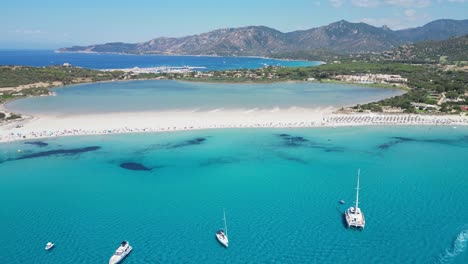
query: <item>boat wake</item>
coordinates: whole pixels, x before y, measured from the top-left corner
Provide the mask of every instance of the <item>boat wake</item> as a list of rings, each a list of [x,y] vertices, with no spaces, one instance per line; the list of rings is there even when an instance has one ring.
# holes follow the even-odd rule
[[[446,249],[445,254],[441,255],[439,259],[439,263],[453,263],[454,260],[461,254],[466,250],[468,242],[468,229],[465,229],[459,233],[454,242],[452,248]]]

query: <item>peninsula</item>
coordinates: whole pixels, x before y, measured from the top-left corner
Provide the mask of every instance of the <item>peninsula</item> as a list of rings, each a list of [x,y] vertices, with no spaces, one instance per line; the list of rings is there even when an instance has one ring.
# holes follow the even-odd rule
[[[221,110],[205,112],[181,111],[167,111],[147,113],[131,113],[86,115],[60,118],[49,116],[24,117],[0,108],[0,122],[4,123],[0,128],[0,141],[7,141],[30,138],[69,135],[167,131],[193,129],[240,127],[307,127],[330,126],[379,125],[467,125],[468,97],[467,36],[440,41],[421,42],[414,45],[404,45],[391,50],[378,53],[333,55],[322,65],[311,67],[283,67],[269,66],[257,69],[244,69],[221,71],[202,71],[196,68],[164,69],[159,68],[143,69],[92,70],[66,65],[47,67],[6,66],[0,67],[0,99],[2,104],[8,101],[29,96],[45,96],[55,94],[47,88],[73,84],[106,81],[135,80],[159,80],[163,79],[196,82],[261,83],[282,82],[320,82],[351,83],[384,88],[397,88],[406,91],[403,95],[365,104],[341,108],[300,108],[284,109],[280,111],[255,109]]]

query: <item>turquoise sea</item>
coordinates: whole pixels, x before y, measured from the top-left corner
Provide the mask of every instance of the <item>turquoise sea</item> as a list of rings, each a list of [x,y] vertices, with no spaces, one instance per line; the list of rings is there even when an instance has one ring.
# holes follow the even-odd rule
[[[0,145],[0,225],[0,263],[106,263],[122,240],[129,240],[134,249],[124,263],[426,263],[468,263],[468,176],[467,171],[468,127],[356,127],[351,128],[206,130],[174,133],[71,137],[12,143]],[[361,185],[360,206],[366,216],[366,229],[361,232],[345,228],[342,213],[354,200],[357,168],[361,168]],[[230,247],[226,250],[216,242],[215,233],[222,225],[223,208],[226,209]],[[43,249],[47,241],[56,242],[56,247],[48,253]],[[345,199],[346,205],[339,205],[339,199]]]

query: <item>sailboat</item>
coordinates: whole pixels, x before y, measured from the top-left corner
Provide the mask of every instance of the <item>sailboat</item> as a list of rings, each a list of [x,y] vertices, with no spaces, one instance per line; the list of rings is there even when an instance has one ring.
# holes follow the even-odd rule
[[[228,238],[227,230],[226,217],[225,210],[222,211],[224,211],[224,215],[223,219],[224,223],[224,230],[218,230],[216,233],[216,237],[219,242],[220,243],[227,248],[229,243]]]
[[[365,218],[363,213],[359,207],[359,193],[360,173],[360,168],[358,171],[357,181],[356,196],[356,202],[354,207],[351,207],[346,210],[344,214],[349,228],[356,228],[361,230],[364,229],[365,225]]]

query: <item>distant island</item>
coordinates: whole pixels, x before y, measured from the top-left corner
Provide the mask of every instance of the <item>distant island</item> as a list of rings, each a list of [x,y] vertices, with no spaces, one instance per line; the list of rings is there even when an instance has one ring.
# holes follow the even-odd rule
[[[468,34],[468,20],[459,20],[441,19],[429,23],[421,27],[393,31],[387,27],[376,27],[363,23],[353,23],[343,20],[321,27],[285,33],[265,26],[255,26],[221,29],[197,35],[175,38],[159,37],[146,42],[138,43],[122,43],[122,42],[70,47],[58,49],[59,52],[85,52],[108,53],[143,54],[205,55],[228,56],[259,56],[288,58],[287,54],[296,55],[301,52],[310,54],[313,50],[317,56],[309,59],[318,60],[330,54],[343,54],[379,52],[395,48],[401,45],[416,42],[430,40],[444,40],[450,37]]]

